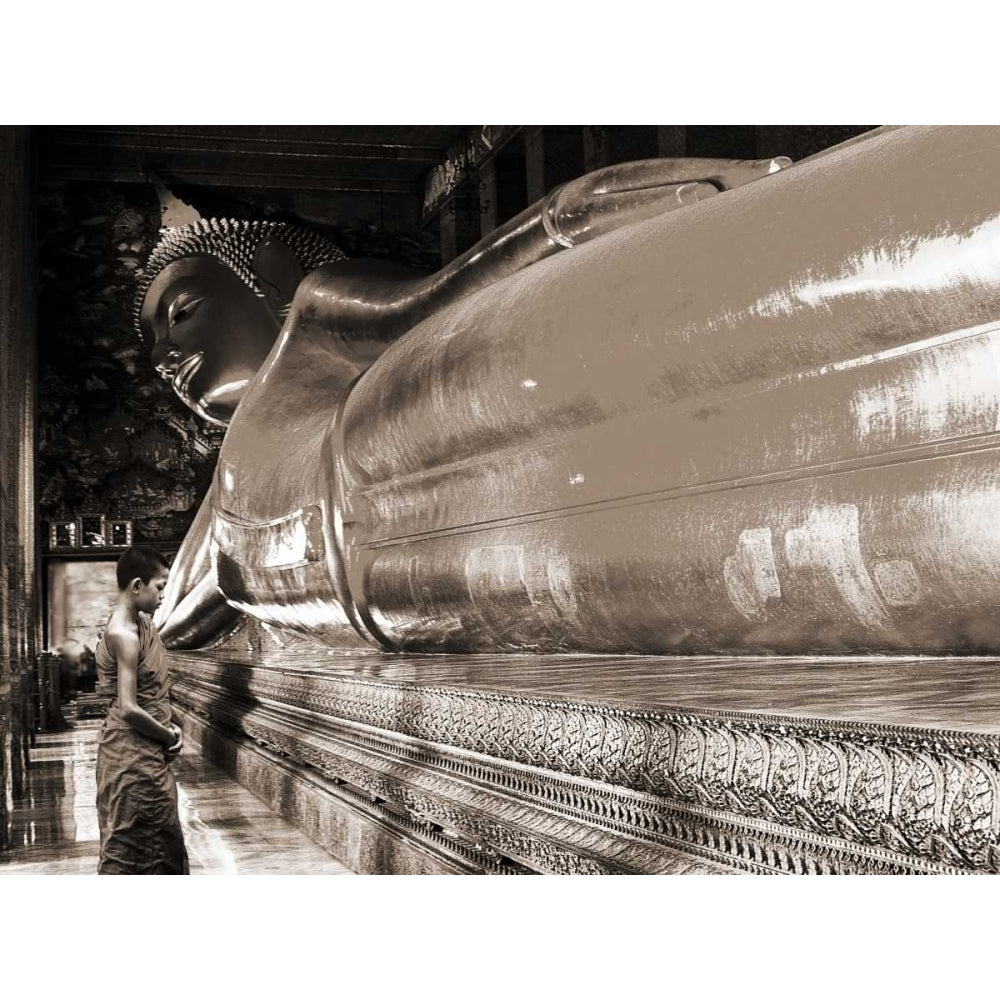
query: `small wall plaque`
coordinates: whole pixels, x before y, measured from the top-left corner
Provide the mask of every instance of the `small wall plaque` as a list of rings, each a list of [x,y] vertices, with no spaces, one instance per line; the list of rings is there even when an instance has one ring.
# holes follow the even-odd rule
[[[49,523],[49,549],[54,550],[73,549],[77,547],[78,541],[78,527],[76,521],[54,521]]]
[[[104,515],[84,515],[79,518],[79,532],[80,546],[84,548],[105,547],[107,543],[106,538],[106,523]]]
[[[107,545],[111,547],[117,547],[126,548],[131,546],[133,538],[133,522],[130,520],[112,520],[107,523],[106,533]]]

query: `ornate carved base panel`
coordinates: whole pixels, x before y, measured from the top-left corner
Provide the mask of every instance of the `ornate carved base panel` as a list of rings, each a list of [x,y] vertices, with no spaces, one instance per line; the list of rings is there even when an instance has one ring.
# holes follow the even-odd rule
[[[582,808],[552,811],[542,787],[549,779],[544,773],[516,776],[501,769],[490,775],[488,762],[469,759],[448,770],[448,761],[374,731],[366,732],[356,727],[324,726],[322,736],[298,722],[254,710],[254,719],[238,725],[256,744],[250,752],[261,759],[243,761],[235,776],[357,871],[398,872],[395,866],[376,868],[346,854],[337,839],[319,837],[301,821],[301,806],[288,811],[286,802],[266,792],[275,771],[295,774],[297,781],[312,786],[305,792],[315,800],[310,807],[320,813],[347,806],[426,851],[452,858],[453,870],[498,874],[556,873],[565,874],[620,874],[640,871],[669,873],[725,871],[712,850],[690,857],[670,846],[670,837],[656,837],[648,844],[613,829],[593,827]],[[206,746],[219,738],[233,746],[238,714],[195,696],[184,703],[189,719]],[[502,789],[504,777],[535,791],[520,797],[492,790],[486,782],[493,776]],[[212,724],[206,726],[202,713],[211,713]],[[478,763],[480,773],[471,779],[468,774]],[[209,754],[219,764],[219,752]]]
[[[887,873],[1000,871],[1000,739],[997,735],[721,711],[649,710],[596,700],[573,702],[479,689],[360,679],[349,673],[285,670],[278,663],[253,666],[175,653],[175,698],[191,715],[231,742],[252,741],[309,781],[429,851],[449,854],[463,870],[619,873],[703,871]]]
[[[319,773],[275,753],[232,730],[223,729],[188,711],[183,713],[186,738],[199,745],[204,755],[265,801],[271,809],[303,830],[306,834],[355,871],[367,874],[459,874],[480,872],[480,865],[470,864],[464,856],[451,852],[445,840],[416,829],[403,817],[393,816],[360,790],[328,780]]]

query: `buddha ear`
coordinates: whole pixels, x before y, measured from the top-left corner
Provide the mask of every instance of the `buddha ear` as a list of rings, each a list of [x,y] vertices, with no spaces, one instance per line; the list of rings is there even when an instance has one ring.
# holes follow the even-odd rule
[[[253,266],[265,295],[265,299],[273,314],[282,322],[285,318],[296,290],[305,274],[294,252],[278,239],[266,238],[257,247],[254,254]]]

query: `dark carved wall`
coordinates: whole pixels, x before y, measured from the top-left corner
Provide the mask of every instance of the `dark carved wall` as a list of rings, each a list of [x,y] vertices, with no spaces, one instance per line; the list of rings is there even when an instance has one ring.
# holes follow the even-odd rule
[[[156,373],[132,324],[134,275],[154,243],[159,225],[159,205],[151,187],[47,182],[40,191],[39,361],[40,383],[38,444],[41,518],[61,520],[92,512],[136,520],[136,540],[162,544],[182,537],[209,482],[222,434],[199,424]]]
[[[38,448],[41,519],[68,520],[90,513],[135,520],[135,541],[169,547],[182,539],[210,482],[223,433],[191,415],[157,375],[132,324],[134,277],[154,244],[161,219],[153,186],[52,181],[42,183],[39,199],[40,228],[39,335],[40,390]],[[343,229],[309,220],[305,224],[327,233],[351,256],[377,257],[428,270],[437,265],[437,250],[425,233],[390,233],[360,221]],[[207,215],[304,221],[293,213],[294,199],[286,205],[271,199],[177,187],[177,193]]]

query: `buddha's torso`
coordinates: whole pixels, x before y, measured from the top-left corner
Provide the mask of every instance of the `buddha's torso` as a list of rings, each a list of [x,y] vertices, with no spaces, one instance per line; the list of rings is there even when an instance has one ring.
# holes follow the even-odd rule
[[[1000,594],[1000,479],[998,472],[1000,389],[1000,203],[993,193],[1000,149],[973,132],[914,131],[885,135],[673,214],[614,232],[466,297],[418,325],[379,359],[345,397],[355,373],[327,355],[321,330],[298,329],[249,392],[226,439],[215,487],[220,583],[228,597],[267,620],[315,633],[331,644],[352,626],[388,647],[429,651],[498,649],[663,652],[971,649],[1000,641],[991,623]]]

